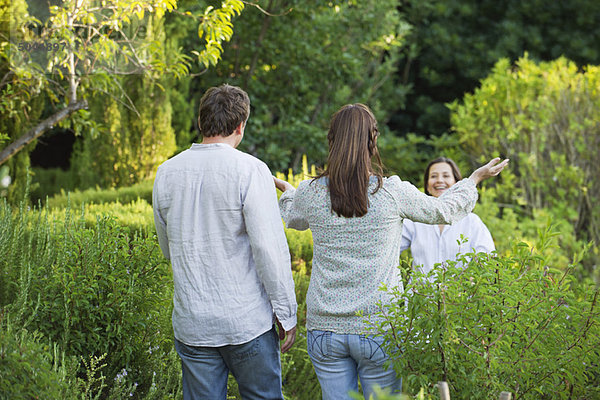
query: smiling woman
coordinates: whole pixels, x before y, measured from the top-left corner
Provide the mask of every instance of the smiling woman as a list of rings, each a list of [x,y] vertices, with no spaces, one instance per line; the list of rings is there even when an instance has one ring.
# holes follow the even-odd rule
[[[458,167],[454,161],[445,157],[440,157],[430,162],[425,171],[424,176],[424,181],[425,193],[437,197],[444,193],[444,191],[462,179],[462,177]]]
[[[495,250],[494,242],[490,233],[486,226],[476,214],[470,213],[463,218],[450,225],[430,225],[405,219],[403,229],[401,243],[401,252],[410,247],[413,259],[413,266],[425,274],[431,272],[435,265],[450,260],[456,260],[459,253],[476,252],[484,252],[489,253]],[[423,178],[425,193],[436,198],[442,196],[449,188],[463,178],[458,167],[454,161],[444,156],[431,161],[425,170]],[[435,275],[430,275],[429,280],[433,279]]]

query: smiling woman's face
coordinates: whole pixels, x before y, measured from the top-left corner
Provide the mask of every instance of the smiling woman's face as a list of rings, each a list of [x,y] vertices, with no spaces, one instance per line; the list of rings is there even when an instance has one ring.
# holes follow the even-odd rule
[[[448,163],[444,162],[440,162],[432,165],[429,170],[429,175],[427,185],[427,189],[430,194],[435,197],[439,197],[449,188],[456,183],[451,167]]]

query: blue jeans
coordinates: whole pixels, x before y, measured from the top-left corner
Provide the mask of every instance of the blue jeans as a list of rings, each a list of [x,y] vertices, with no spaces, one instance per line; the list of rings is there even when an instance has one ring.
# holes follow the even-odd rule
[[[384,338],[372,336],[347,334],[338,334],[326,331],[313,330],[307,332],[307,349],[322,389],[322,399],[327,400],[342,400],[350,399],[349,391],[358,391],[358,379],[360,379],[365,399],[372,395],[375,385],[384,388],[393,393],[399,393],[401,389],[401,378],[397,377],[395,372],[391,366],[386,370],[383,365],[388,358],[381,347]]]
[[[213,400],[225,400],[227,396],[227,386],[228,374],[230,370],[237,382],[240,394],[244,400],[274,399],[283,400],[279,342],[275,327],[247,343],[239,345],[228,345],[220,347],[199,347],[186,345],[175,339],[175,348],[181,359],[182,367],[183,399],[188,400],[206,399]]]

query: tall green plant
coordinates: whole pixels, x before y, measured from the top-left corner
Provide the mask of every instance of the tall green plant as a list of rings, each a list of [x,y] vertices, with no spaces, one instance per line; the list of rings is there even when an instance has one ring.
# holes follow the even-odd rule
[[[566,268],[551,264],[541,254],[556,233],[549,228],[541,232],[539,240],[533,248],[524,243],[516,243],[511,255],[504,257],[469,253],[458,258],[467,266],[459,269],[457,262],[449,261],[435,268],[429,277],[432,283],[416,270],[405,290],[386,288],[393,299],[391,305],[383,306],[381,313],[382,320],[373,324],[387,339],[386,349],[392,358],[392,367],[403,376],[407,391],[415,393],[422,387],[433,393],[433,383],[443,380],[451,383],[452,398],[477,400],[497,397],[502,390],[512,392],[515,399],[595,399],[600,393],[599,368],[600,328],[599,289],[588,282],[580,283],[571,275],[581,255]]]
[[[84,216],[74,217],[69,213],[61,219],[52,220],[44,210],[12,209],[5,204],[0,207],[3,233],[0,243],[0,259],[2,306],[19,328],[36,330],[55,343],[69,356],[82,357],[86,360],[106,354],[104,374],[110,381],[123,367],[138,377],[138,381],[146,390],[152,381],[151,358],[152,349],[158,352],[171,338],[168,310],[171,299],[169,287],[170,271],[163,258],[153,237],[147,238],[131,233],[106,216],[99,216],[93,226],[87,227]]]

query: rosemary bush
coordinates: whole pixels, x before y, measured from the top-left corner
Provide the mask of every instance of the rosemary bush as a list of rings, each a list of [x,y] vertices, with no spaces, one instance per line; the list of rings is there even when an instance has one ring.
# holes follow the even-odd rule
[[[108,216],[98,216],[94,225],[89,227],[83,214],[75,217],[67,210],[62,219],[53,219],[46,209],[13,209],[5,203],[0,205],[0,305],[2,314],[10,317],[16,331],[37,332],[49,342],[57,345],[68,357],[73,356],[80,360],[78,375],[84,379],[89,365],[84,364],[93,357],[105,356],[101,373],[107,383],[105,393],[109,390],[118,374],[124,370],[129,372],[128,383],[134,384],[139,392],[145,393],[158,383],[154,373],[165,370],[164,359],[172,360],[172,330],[170,324],[171,285],[170,268],[160,251],[155,238],[132,233]],[[180,371],[171,371],[178,377]],[[95,390],[102,385],[97,381]]]

